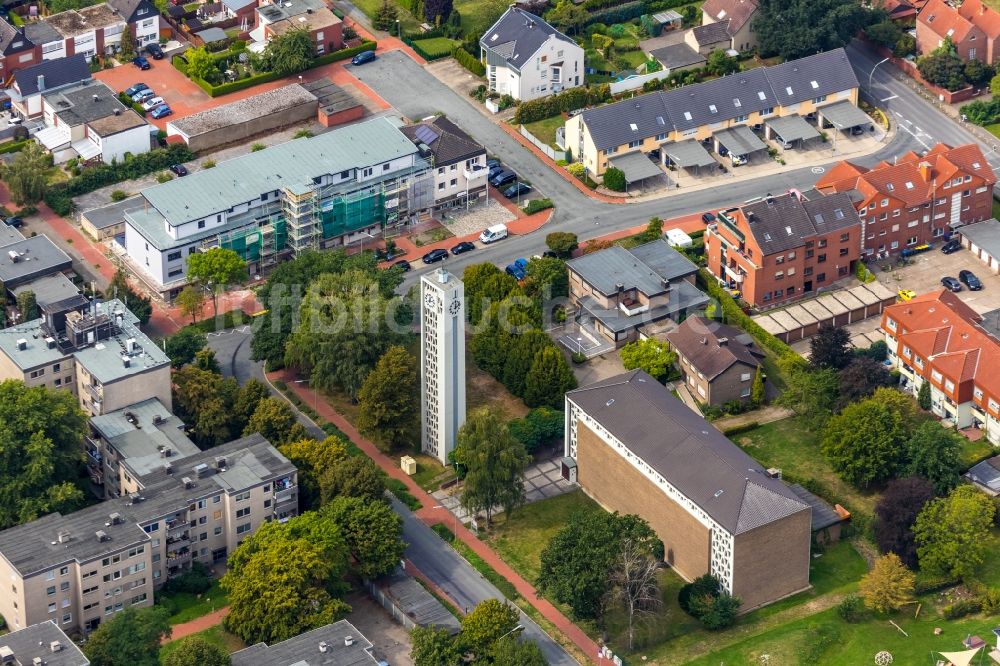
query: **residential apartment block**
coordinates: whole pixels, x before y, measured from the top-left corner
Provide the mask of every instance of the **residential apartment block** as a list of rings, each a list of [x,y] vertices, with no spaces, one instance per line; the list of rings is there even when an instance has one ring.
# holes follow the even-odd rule
[[[667,388],[642,371],[634,370],[567,393],[564,473],[607,510],[639,515],[647,521],[664,543],[667,563],[688,581],[710,572],[720,580],[723,589],[742,599],[742,613],[808,589],[811,540],[811,509],[779,478],[774,477],[706,421],[674,397]]]
[[[721,405],[733,401],[748,402],[751,397],[753,381],[764,355],[754,342],[751,336],[737,328],[702,317],[689,317],[676,328],[664,334],[671,347],[678,356],[676,364],[689,391],[696,400],[711,405]]]
[[[31,386],[68,389],[78,397],[83,410],[92,416],[110,413],[140,401],[155,398],[169,410],[171,403],[170,361],[164,352],[138,328],[138,319],[117,299],[91,304],[84,296],[78,294],[66,300],[40,306],[43,317],[0,330],[0,379],[18,379]]]
[[[524,101],[544,97],[585,83],[584,50],[575,41],[558,31],[539,17],[515,6],[511,5],[495,24],[486,31],[480,41],[483,63],[486,67],[489,89],[502,95],[507,94],[518,100]]]
[[[55,622],[45,621],[19,630],[13,631],[0,637],[0,665],[9,666],[89,666],[91,662],[87,659],[77,645],[71,641]]]
[[[717,212],[717,221],[707,226],[704,237],[707,269],[729,288],[740,292],[741,297],[754,307],[765,308],[780,305],[829,286],[837,280],[851,275],[862,250],[862,226],[849,195],[845,193],[823,195],[817,192],[803,193],[792,191],[783,195],[767,197],[759,201]]]
[[[702,26],[718,23],[724,26],[728,37],[728,43],[725,47],[741,52],[753,51],[756,47],[757,41],[753,26],[753,22],[757,9],[757,2],[753,0],[707,0],[702,6]]]
[[[254,42],[267,42],[277,36],[296,30],[307,30],[315,46],[315,56],[321,56],[343,48],[342,21],[329,8],[323,0],[285,0],[282,2],[264,3],[256,8],[258,26],[250,35]]]
[[[251,275],[260,272],[283,258],[307,249],[348,245],[382,229],[403,224],[434,207],[431,166],[393,119],[379,118],[337,129],[309,138],[302,138],[219,163],[214,169],[201,170],[186,177],[144,189],[134,208],[124,210],[127,261],[148,288],[171,298],[186,284],[187,256],[217,246],[237,251],[248,263]]]
[[[916,27],[916,36],[918,51],[922,54],[927,54],[941,46],[946,38],[951,40],[959,57],[964,60],[978,60],[987,64],[995,64],[1000,56],[1000,14],[986,5],[980,0],[966,0],[959,4],[954,5],[941,0],[928,0],[917,16]]]
[[[829,121],[843,131],[872,121],[857,108],[858,81],[843,49],[839,48],[770,67],[761,67],[700,83],[642,95],[615,103],[584,110],[567,121],[565,127],[566,145],[591,174],[601,175],[617,156],[632,152],[659,152],[661,160],[686,168],[693,165],[715,163],[699,142],[717,141],[716,134],[731,129],[749,131],[749,127],[766,126],[769,120],[797,115],[806,124],[806,118],[815,115],[820,128]],[[709,159],[699,161],[698,156]]]
[[[373,645],[356,627],[346,620],[336,622],[304,633],[276,644],[259,643],[231,654],[231,666],[377,666],[384,663],[373,656]]]
[[[912,152],[902,155],[893,163],[881,162],[869,169],[846,161],[838,164],[820,178],[815,187],[822,192],[843,192],[849,194],[861,220],[864,251],[866,255],[888,256],[908,247],[931,242],[947,232],[963,225],[988,219],[992,216],[993,187],[997,177],[976,143],[952,148],[945,144],[937,144],[922,156]]]
[[[941,290],[920,295],[909,301],[886,307],[880,323],[889,348],[889,358],[901,375],[901,387],[917,396],[923,382],[930,382],[932,411],[946,423],[958,428],[979,427],[994,445],[1000,444],[1000,383],[997,372],[1000,367],[1000,309],[980,315],[950,291]]]
[[[485,148],[446,117],[438,116],[431,120],[403,127],[402,132],[417,145],[423,156],[429,157],[433,172],[435,210],[470,204],[486,194],[488,169],[486,165],[487,154]]]
[[[180,460],[176,465],[169,460],[139,479],[136,492],[65,515],[53,513],[32,522],[0,532],[0,575],[9,587],[0,598],[0,613],[14,630],[51,619],[65,631],[90,633],[102,622],[128,606],[151,606],[154,590],[171,576],[186,571],[194,560],[210,565],[224,561],[240,542],[270,520],[285,520],[297,514],[297,475],[294,466],[258,433]]]

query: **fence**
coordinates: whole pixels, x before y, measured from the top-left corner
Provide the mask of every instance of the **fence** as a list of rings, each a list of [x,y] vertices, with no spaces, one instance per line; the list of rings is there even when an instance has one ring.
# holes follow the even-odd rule
[[[389,612],[395,620],[408,630],[411,630],[419,626],[396,604],[397,603],[372,581],[366,581],[369,592],[375,600]]]
[[[530,141],[533,145],[555,161],[564,160],[568,162],[571,158],[570,154],[566,151],[558,150],[536,138],[533,134],[526,129],[524,125],[520,125],[520,134]]]
[[[611,94],[616,95],[625,92],[642,88],[646,82],[654,80],[662,80],[670,77],[670,71],[664,69],[660,71],[647,74],[632,76],[621,81],[617,81],[610,83]]]

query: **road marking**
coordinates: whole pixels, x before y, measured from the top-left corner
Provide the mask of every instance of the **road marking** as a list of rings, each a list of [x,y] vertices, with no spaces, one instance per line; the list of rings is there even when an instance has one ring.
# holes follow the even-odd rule
[[[818,166],[811,169],[812,173],[821,174],[825,172],[825,168],[821,166]]]
[[[930,151],[930,146],[922,140],[913,132],[907,127],[900,125],[900,129],[908,133],[922,146],[926,149]]]
[[[899,98],[898,97],[898,95],[894,95],[882,99],[879,101],[884,102]]]
[[[213,337],[225,335],[241,334],[245,334],[250,332],[250,326],[246,325],[232,329],[227,331],[215,332],[211,332],[206,334],[207,337]]]
[[[924,133],[922,129],[918,126],[914,125],[914,129],[919,133]]]

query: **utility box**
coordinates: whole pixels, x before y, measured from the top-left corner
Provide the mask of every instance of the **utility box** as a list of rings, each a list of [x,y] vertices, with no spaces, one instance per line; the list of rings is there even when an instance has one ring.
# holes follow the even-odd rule
[[[415,459],[410,456],[402,456],[400,460],[401,469],[409,476],[414,475],[417,471],[417,464]]]

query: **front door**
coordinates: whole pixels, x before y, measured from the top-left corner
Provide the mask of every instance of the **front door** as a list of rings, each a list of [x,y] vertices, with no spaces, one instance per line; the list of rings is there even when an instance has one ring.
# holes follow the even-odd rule
[[[811,292],[812,290],[813,284],[811,280],[809,281],[805,281],[804,284],[803,291],[807,293]]]

